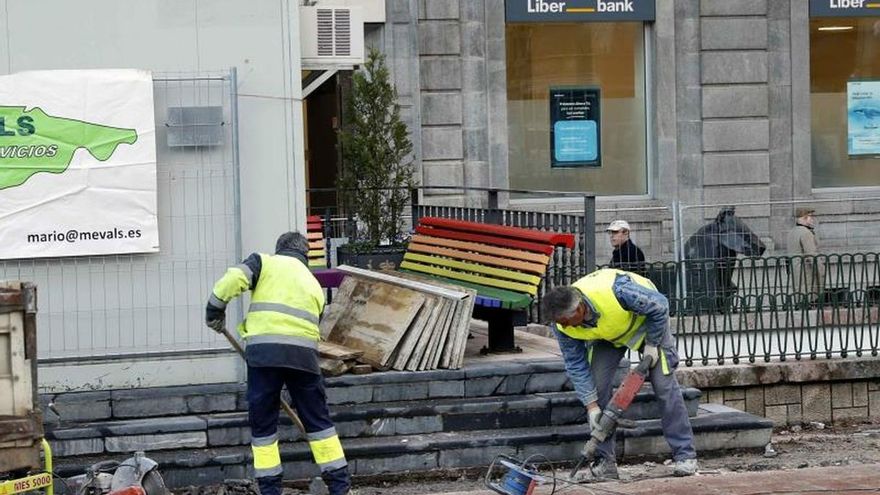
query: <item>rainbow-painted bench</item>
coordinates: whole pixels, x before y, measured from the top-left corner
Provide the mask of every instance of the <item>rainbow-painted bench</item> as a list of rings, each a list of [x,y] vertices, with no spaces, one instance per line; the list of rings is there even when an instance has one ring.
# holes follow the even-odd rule
[[[536,296],[555,249],[561,247],[573,249],[575,235],[433,217],[422,217],[419,222],[399,269],[477,290],[474,318],[486,320],[489,326],[488,352],[518,352],[514,339],[514,319],[517,313],[524,313]]]

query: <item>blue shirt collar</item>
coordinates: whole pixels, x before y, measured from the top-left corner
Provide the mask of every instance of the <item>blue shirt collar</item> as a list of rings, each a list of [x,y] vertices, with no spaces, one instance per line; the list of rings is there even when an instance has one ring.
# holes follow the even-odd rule
[[[581,294],[582,302],[586,305],[590,312],[590,318],[585,318],[581,324],[581,326],[596,328],[598,320],[601,316],[592,303],[584,294]]]

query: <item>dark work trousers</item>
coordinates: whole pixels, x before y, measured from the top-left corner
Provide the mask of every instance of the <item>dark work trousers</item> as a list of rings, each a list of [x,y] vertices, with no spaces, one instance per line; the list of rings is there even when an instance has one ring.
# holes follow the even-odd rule
[[[249,411],[249,421],[252,438],[265,438],[277,434],[282,386],[286,386],[291,397],[291,405],[303,423],[307,433],[323,432],[335,427],[328,411],[323,376],[295,369],[278,367],[248,367],[248,382],[247,395]],[[350,486],[350,474],[347,466],[322,472],[321,475],[328,487],[330,495],[340,495],[348,493]],[[282,475],[257,478],[262,495],[281,495]]]
[[[661,352],[665,353],[670,373],[667,375],[663,373],[660,361],[649,371],[648,378],[652,385],[656,399],[660,402],[662,414],[661,425],[665,438],[671,449],[675,461],[696,458],[696,452],[693,443],[693,434],[687,410],[674,371],[678,363],[677,352],[671,335],[667,334],[660,346]],[[603,411],[612,397],[614,376],[626,351],[626,347],[616,347],[605,341],[591,341],[592,350],[590,362],[591,372],[597,389],[599,406]],[[602,457],[614,460],[615,435],[612,435],[599,445],[598,452]]]

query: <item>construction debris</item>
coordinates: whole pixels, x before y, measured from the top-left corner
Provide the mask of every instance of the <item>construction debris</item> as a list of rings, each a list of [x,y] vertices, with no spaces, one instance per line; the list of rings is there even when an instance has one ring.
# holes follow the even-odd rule
[[[351,370],[352,374],[360,375],[372,373],[373,369],[372,366],[365,364],[359,364],[354,366],[353,366]]]
[[[363,351],[354,350],[331,342],[325,342],[323,341],[319,343],[319,363],[322,373],[326,376],[337,376],[348,372],[357,365],[357,359],[363,355]]]
[[[354,350],[331,342],[323,341],[319,343],[319,355],[324,358],[335,360],[353,361],[359,358],[363,355],[363,351]]]
[[[344,266],[338,268],[347,275],[338,289],[332,304],[328,306],[321,324],[321,334],[326,343],[340,345],[343,350],[362,352],[356,360],[381,370],[392,369],[413,371],[442,368],[457,369],[462,366],[476,291],[413,275],[394,272],[379,272]]]
[[[346,361],[320,357],[319,360],[319,364],[323,375],[328,376],[336,376],[344,374],[353,368],[356,362],[352,360]]]

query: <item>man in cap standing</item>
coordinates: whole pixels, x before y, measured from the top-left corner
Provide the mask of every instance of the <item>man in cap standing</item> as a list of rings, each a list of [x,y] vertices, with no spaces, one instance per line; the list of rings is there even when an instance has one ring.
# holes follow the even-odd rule
[[[792,292],[796,294],[803,294],[810,303],[817,302],[823,288],[824,272],[824,259],[818,256],[818,238],[815,232],[815,209],[802,206],[795,209],[796,226],[788,233],[787,244],[789,253],[793,255],[791,266],[792,272]]]
[[[612,258],[609,267],[632,272],[645,276],[645,258],[644,254],[640,248],[634,244],[630,238],[630,226],[626,220],[613,220],[606,229],[609,234],[610,242],[613,248]]]

